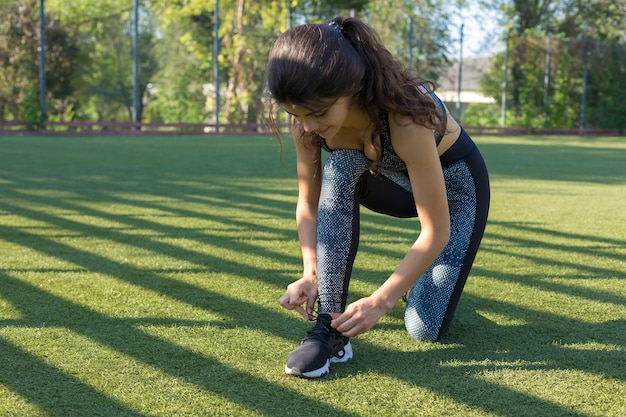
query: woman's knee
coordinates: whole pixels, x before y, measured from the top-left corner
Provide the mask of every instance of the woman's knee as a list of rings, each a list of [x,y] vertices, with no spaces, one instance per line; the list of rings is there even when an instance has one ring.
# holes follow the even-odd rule
[[[409,335],[414,339],[418,341],[424,341],[435,342],[439,340],[439,326],[432,321],[427,320],[423,315],[421,315],[414,309],[407,308],[405,312],[405,327]]]

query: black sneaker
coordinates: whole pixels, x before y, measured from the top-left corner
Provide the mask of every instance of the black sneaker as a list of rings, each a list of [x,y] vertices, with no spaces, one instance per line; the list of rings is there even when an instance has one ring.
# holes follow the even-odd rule
[[[343,336],[329,325],[332,319],[330,315],[322,313],[318,315],[316,324],[312,330],[308,331],[299,348],[290,353],[285,368],[286,373],[292,375],[305,378],[316,378],[328,374],[330,367],[330,363],[337,363],[349,361],[353,357],[353,353],[349,338]]]

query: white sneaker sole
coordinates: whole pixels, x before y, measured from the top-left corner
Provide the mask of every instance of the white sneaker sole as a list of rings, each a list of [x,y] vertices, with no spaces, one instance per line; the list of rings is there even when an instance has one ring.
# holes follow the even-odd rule
[[[298,369],[294,367],[295,368],[290,368],[287,366],[285,366],[285,371],[287,374],[296,376],[304,378],[316,378],[321,377],[329,373],[330,367],[330,360],[327,360],[323,367],[310,371],[306,372],[302,372]]]

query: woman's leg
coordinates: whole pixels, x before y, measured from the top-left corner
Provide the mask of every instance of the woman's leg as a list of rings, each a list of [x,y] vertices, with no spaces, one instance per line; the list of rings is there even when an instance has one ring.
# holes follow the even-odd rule
[[[369,162],[361,152],[354,150],[338,150],[330,153],[322,174],[322,184],[317,216],[317,248],[318,314],[315,325],[303,338],[299,347],[290,353],[285,368],[287,374],[310,378],[320,377],[328,373],[331,363],[345,362],[353,358],[352,347],[348,338],[343,336],[329,325],[332,319],[328,313],[344,311],[347,295],[347,290],[358,243],[359,227],[359,214],[357,186],[359,179],[368,169]]]
[[[469,138],[465,137],[465,144],[458,145],[472,148],[470,153],[460,160],[443,168],[449,204],[451,225],[451,236],[448,244],[433,264],[417,282],[411,292],[405,311],[405,325],[410,335],[417,340],[436,341],[447,331],[477,252],[486,225],[490,196],[488,175],[482,157]]]
[[[369,170],[369,162],[361,152],[354,150],[339,150],[331,152],[324,167],[321,195],[319,203],[317,225],[317,265],[319,312],[342,312],[345,308],[352,269],[358,246],[360,227],[359,204],[378,212],[399,217],[411,217],[417,215],[413,197],[410,191],[410,183],[406,174],[402,172],[383,172],[372,174]]]
[[[359,233],[359,199],[356,191],[358,182],[362,174],[367,171],[369,162],[361,152],[354,150],[337,150],[330,153],[323,169],[322,186],[317,215],[317,267],[318,289],[318,309],[319,313],[342,312],[345,307],[347,296],[347,290],[358,245]]]
[[[345,309],[350,278],[359,240],[359,205],[362,204],[374,211],[398,217],[412,217],[417,215],[408,177],[404,172],[380,172],[372,175],[368,170],[369,162],[361,152],[353,150],[340,150],[331,153],[324,168],[323,181],[318,213],[317,238],[319,312],[340,312]],[[469,137],[464,132],[458,143],[442,157],[451,217],[451,238],[443,252],[414,286],[405,313],[406,328],[412,337],[419,340],[438,340],[448,328],[483,235],[489,206],[489,184],[488,175],[482,157]]]

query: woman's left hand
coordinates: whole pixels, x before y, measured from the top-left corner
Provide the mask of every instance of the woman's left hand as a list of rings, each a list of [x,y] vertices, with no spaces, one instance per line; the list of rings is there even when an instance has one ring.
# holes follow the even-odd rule
[[[387,313],[387,309],[377,302],[371,297],[366,297],[356,301],[348,306],[343,314],[332,320],[331,325],[334,328],[345,336],[352,337],[364,333],[372,328],[383,315]]]

